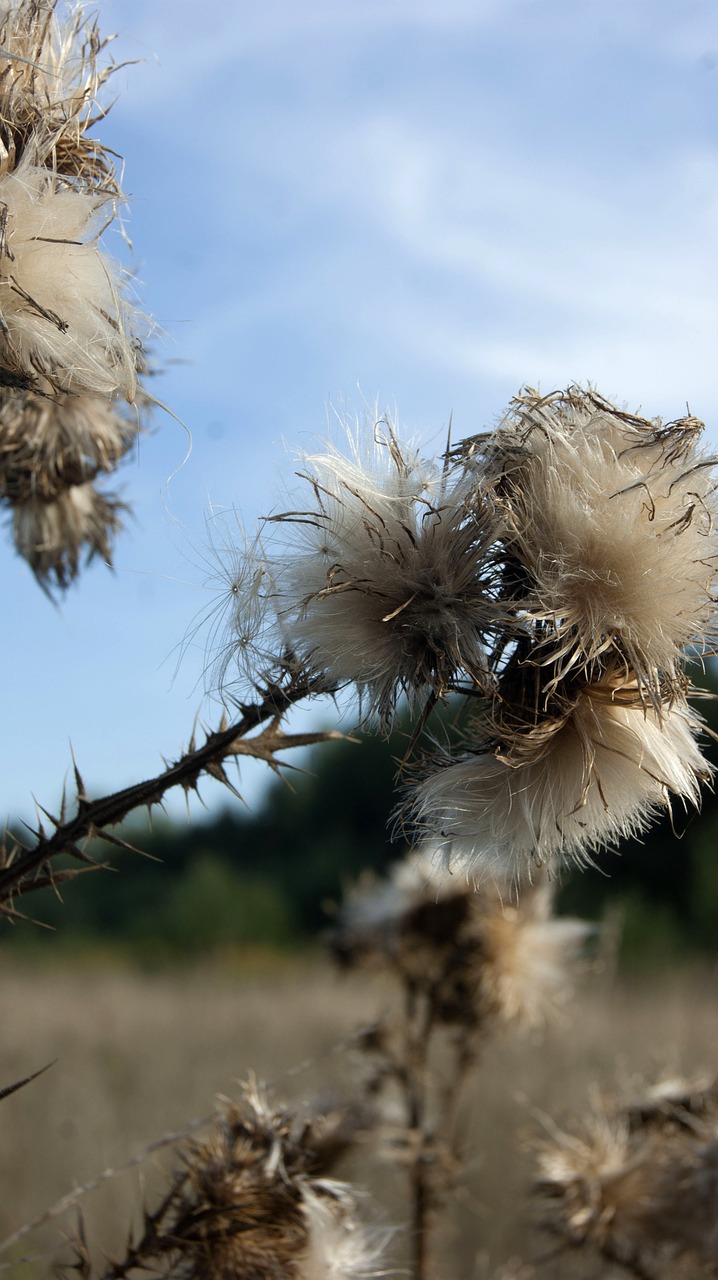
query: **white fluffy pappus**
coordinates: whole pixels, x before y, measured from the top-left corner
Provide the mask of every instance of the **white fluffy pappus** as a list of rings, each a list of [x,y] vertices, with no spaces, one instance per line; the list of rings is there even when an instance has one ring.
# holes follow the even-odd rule
[[[481,972],[486,1002],[504,1021],[522,1023],[536,1029],[557,1018],[572,992],[571,980],[593,926],[580,919],[554,916],[552,886],[545,883],[530,891],[522,893],[518,903],[513,904],[503,895],[495,902],[494,909],[485,913],[482,925],[483,963]]]
[[[260,535],[249,538],[238,514],[233,510],[216,509],[210,512],[206,520],[207,542],[198,552],[206,573],[202,586],[213,597],[194,620],[181,645],[181,656],[202,635],[205,656],[204,683],[207,694],[236,699],[253,692],[268,679],[279,677],[288,644],[276,613],[274,584]]]
[[[67,185],[47,171],[23,164],[14,172],[0,177],[0,363],[14,374],[40,381],[40,388],[109,398],[119,393],[132,402],[136,392],[137,352],[130,333],[130,309],[122,295],[122,272],[99,248],[98,237],[103,225],[114,216],[114,202],[106,196],[86,194]]]
[[[442,841],[445,860],[468,866],[479,878],[484,871],[504,879],[521,880],[535,866],[552,861],[585,860],[603,847],[613,847],[621,838],[638,835],[673,798],[699,806],[701,782],[709,778],[712,771],[693,737],[699,723],[686,704],[675,703],[658,710],[642,706],[634,686],[627,700],[607,684],[584,686],[570,711],[549,733],[543,725],[492,751],[488,749],[441,768],[416,786],[410,808],[424,836]]]
[[[297,1260],[297,1280],[365,1280],[387,1274],[381,1260],[390,1233],[370,1229],[359,1221],[355,1212],[355,1196],[347,1184],[325,1179],[303,1184],[301,1192],[301,1202],[308,1226],[308,1242],[306,1254]]]
[[[443,474],[414,450],[399,443],[390,424],[381,423],[366,448],[353,440],[353,457],[345,457],[337,450],[306,458],[302,478],[309,491],[309,500],[299,498],[300,509],[276,517],[291,534],[291,543],[276,564],[277,606],[299,655],[309,668],[325,672],[328,684],[355,684],[363,711],[389,718],[401,693],[441,695],[460,671],[480,686],[488,680],[484,638],[495,619],[493,549],[498,535],[493,510],[482,503],[479,491],[464,479],[450,485]]]
[[[523,604],[529,616],[548,627],[543,642],[560,676],[593,663],[602,653],[621,657],[655,698],[659,695],[661,673],[674,674],[687,645],[707,647],[716,640],[714,591],[718,566],[718,510],[714,461],[697,449],[701,425],[694,418],[666,426],[626,415],[590,393],[573,388],[543,399],[530,391],[516,401],[514,412],[497,434],[500,447],[510,450],[504,494],[511,549],[531,575]]]

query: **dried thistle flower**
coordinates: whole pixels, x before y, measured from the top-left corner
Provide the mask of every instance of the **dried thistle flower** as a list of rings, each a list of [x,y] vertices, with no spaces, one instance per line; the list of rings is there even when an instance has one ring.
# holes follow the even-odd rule
[[[546,1212],[544,1225],[574,1245],[591,1244],[598,1252],[641,1276],[695,1274],[683,1264],[697,1261],[703,1274],[718,1275],[718,1149],[714,1112],[699,1118],[690,1112],[696,1097],[687,1081],[672,1081],[644,1091],[645,1098],[661,1098],[657,1109],[638,1120],[634,1107],[597,1111],[585,1117],[581,1124],[565,1131],[547,1121],[548,1137],[538,1144],[539,1177],[536,1189],[543,1199]],[[677,1097],[666,1112],[663,1099]],[[706,1093],[704,1080],[698,1093]]]
[[[429,847],[394,866],[390,880],[378,881],[366,876],[347,896],[331,939],[334,952],[340,963],[389,969],[395,977],[429,995],[435,1019],[443,1024],[462,1023],[478,1027],[490,1018],[539,1026],[556,1014],[570,992],[572,975],[591,927],[582,921],[552,916],[553,893],[548,883],[525,892],[517,903],[493,881],[476,886],[471,879],[436,871],[437,850]]]
[[[119,393],[132,402],[136,392],[138,354],[130,330],[130,312],[123,296],[124,280],[120,271],[99,248],[99,235],[115,210],[107,195],[87,194],[68,186],[54,174],[23,161],[18,169],[0,178],[0,364],[16,378],[27,377],[38,389],[111,397]]]
[[[414,817],[427,837],[441,839],[447,862],[456,861],[478,875],[487,870],[503,879],[520,880],[530,867],[554,860],[585,860],[601,848],[644,830],[658,813],[670,805],[672,797],[699,805],[700,783],[709,779],[712,771],[694,739],[700,723],[683,699],[657,709],[643,705],[637,684],[626,686],[614,675],[594,684],[581,685],[567,706],[538,718],[534,727],[517,732],[507,725],[508,711],[503,707],[498,739],[486,727],[475,751],[433,772],[417,786],[411,798]]]
[[[110,42],[101,38],[95,21],[78,5],[63,23],[56,16],[56,0],[5,0],[0,9],[0,174],[15,170],[27,155],[31,164],[45,166],[88,189],[98,189],[119,194],[111,155],[94,139],[87,136],[87,131],[103,113],[97,102],[99,92],[115,69],[112,64],[102,67],[97,60]]]
[[[40,498],[30,498],[13,506],[13,533],[17,550],[27,561],[41,585],[46,588],[54,586],[64,589],[78,576],[83,552],[88,561],[96,556],[110,562],[112,541],[121,524],[123,505],[117,498],[99,493],[90,482],[63,490],[56,498],[46,501]]]
[[[120,413],[115,403],[97,397],[60,394],[50,396],[30,391],[0,389],[0,495],[12,503],[24,502],[36,497],[46,501],[56,498],[63,490],[95,479],[99,473],[112,471],[137,439],[139,428],[137,421]]]
[[[574,1245],[589,1242],[613,1260],[630,1264],[640,1258],[646,1244],[644,1220],[645,1207],[652,1203],[660,1180],[658,1143],[644,1141],[638,1147],[631,1144],[627,1125],[619,1120],[612,1121],[599,1114],[587,1118],[580,1133],[564,1131],[552,1125],[550,1136],[540,1144],[538,1154],[539,1175],[536,1190],[544,1200],[548,1214],[545,1224],[566,1237]]]
[[[336,1144],[326,1144],[321,1122],[270,1105],[254,1085],[247,1085],[241,1105],[226,1103],[212,1134],[206,1140],[190,1143],[184,1153],[186,1173],[176,1179],[157,1213],[145,1215],[145,1232],[129,1249],[125,1261],[111,1263],[110,1272],[116,1279],[140,1268],[191,1280],[352,1280],[366,1280],[375,1274],[386,1236],[362,1228],[357,1217],[355,1197],[349,1186],[322,1175],[336,1154]]]
[[[509,411],[492,440],[490,466],[499,473],[500,500],[510,532],[506,544],[527,575],[519,607],[546,632],[538,635],[537,663],[550,657],[558,680],[569,671],[586,670],[590,680],[598,658],[618,659],[658,699],[666,676],[677,670],[684,648],[691,643],[709,644],[715,637],[714,595],[718,557],[716,486],[711,459],[697,447],[703,424],[691,417],[668,425],[627,414],[592,392],[573,387],[544,397],[528,389],[513,401]]]
[[[488,869],[502,881],[517,882],[550,859],[580,861],[644,828],[674,802],[700,804],[700,786],[712,773],[697,744],[701,721],[687,705],[686,650],[706,651],[716,638],[714,595],[718,550],[713,462],[697,446],[702,424],[690,417],[667,425],[625,413],[591,391],[574,387],[543,397],[528,389],[516,398],[497,431],[465,441],[436,467],[398,439],[390,423],[379,423],[367,448],[353,438],[350,458],[335,449],[304,459],[310,500],[275,518],[290,545],[263,545],[262,565],[281,626],[283,653],[331,692],[344,684],[356,688],[362,710],[390,720],[402,695],[426,699],[413,743],[435,703],[451,693],[463,693],[476,710],[457,750],[436,754],[404,806],[422,839],[441,841],[448,861],[457,858],[477,876]],[[231,632],[224,651],[234,653]]]
[[[302,477],[312,492],[307,507],[275,518],[291,529],[292,545],[277,567],[277,602],[288,633],[304,663],[326,673],[328,685],[355,684],[366,714],[376,711],[385,719],[391,718],[400,694],[441,696],[459,671],[467,672],[479,687],[489,681],[484,638],[496,615],[492,550],[497,538],[497,519],[476,488],[462,480],[454,484],[411,449],[401,446],[389,421],[378,423],[368,449],[357,439],[350,440],[353,456],[347,459],[337,451],[306,458]]]

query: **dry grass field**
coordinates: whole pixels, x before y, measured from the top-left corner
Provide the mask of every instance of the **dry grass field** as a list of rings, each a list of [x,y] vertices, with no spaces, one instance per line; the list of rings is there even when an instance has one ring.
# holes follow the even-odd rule
[[[119,1167],[149,1142],[211,1112],[216,1094],[227,1094],[253,1070],[286,1098],[310,1098],[349,1090],[360,1066],[356,1054],[334,1046],[387,1005],[391,993],[365,974],[339,975],[321,957],[279,958],[261,955],[179,971],[142,972],[98,958],[63,959],[49,966],[7,957],[0,999],[3,1085],[57,1060],[46,1074],[2,1102],[0,1231],[3,1237],[72,1189],[109,1167]],[[543,1112],[560,1119],[583,1111],[591,1092],[673,1072],[718,1067],[718,1010],[712,974],[686,971],[639,982],[589,976],[574,1000],[570,1021],[540,1038],[510,1031],[487,1047],[466,1106],[471,1158],[467,1182],[446,1236],[446,1264],[438,1280],[489,1276],[512,1256],[534,1261],[551,1249],[551,1241],[531,1230],[526,1191],[533,1167],[525,1144]],[[172,1157],[164,1150],[142,1168],[111,1180],[82,1201],[91,1242],[100,1250],[118,1248],[144,1195],[151,1200]],[[380,1221],[402,1223],[402,1173],[368,1156],[345,1171],[374,1194]],[[38,1254],[38,1262],[21,1269],[27,1275],[46,1275],[62,1229],[73,1226],[72,1215],[24,1242],[20,1252]],[[606,1266],[579,1258],[552,1259],[537,1268],[536,1275],[607,1277]]]

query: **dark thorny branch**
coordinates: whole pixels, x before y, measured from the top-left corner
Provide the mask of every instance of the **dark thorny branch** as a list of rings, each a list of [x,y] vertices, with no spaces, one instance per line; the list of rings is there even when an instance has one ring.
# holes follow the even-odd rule
[[[228,725],[226,713],[218,730],[208,733],[203,744],[196,746],[194,732],[187,751],[156,776],[97,799],[88,798],[79,768],[74,768],[76,792],[73,815],[68,816],[64,797],[58,817],[44,809],[40,810],[53,829],[48,831],[41,819],[31,834],[35,841],[31,845],[7,829],[0,850],[0,911],[8,917],[19,916],[13,905],[16,898],[45,887],[54,886],[98,865],[85,846],[90,839],[100,838],[117,847],[133,848],[110,830],[137,809],[161,805],[167,792],[180,785],[187,793],[196,789],[201,776],[212,776],[237,793],[225,770],[226,761],[246,756],[264,760],[275,771],[282,767],[277,753],[290,748],[307,746],[343,737],[335,731],[287,734],[280,721],[289,708],[318,690],[311,680],[293,676],[283,685],[270,686],[256,703],[241,706],[241,716]],[[69,856],[84,866],[58,869],[55,864],[60,855]]]

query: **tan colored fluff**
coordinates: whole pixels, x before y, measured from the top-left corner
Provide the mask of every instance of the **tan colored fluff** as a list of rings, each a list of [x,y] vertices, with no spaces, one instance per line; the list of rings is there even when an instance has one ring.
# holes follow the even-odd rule
[[[16,375],[39,381],[41,388],[110,397],[119,393],[132,401],[136,387],[136,354],[128,330],[127,309],[121,294],[122,281],[117,267],[101,252],[97,240],[102,224],[108,217],[107,197],[87,195],[67,187],[46,171],[22,165],[16,172],[0,177],[0,211],[3,215],[0,242],[0,364]]]
[[[364,877],[344,900],[332,938],[333,951],[340,963],[387,970],[411,987],[432,991],[434,1013],[442,1022],[483,1025],[487,1017],[539,1027],[557,1015],[570,994],[571,976],[591,928],[583,921],[552,916],[553,893],[550,884],[527,888],[514,903],[510,886],[487,882],[476,885],[470,876],[451,875],[437,864],[437,849],[429,844],[395,865],[388,880]]]
[[[651,1140],[632,1145],[627,1125],[620,1118],[613,1120],[600,1114],[588,1117],[581,1133],[567,1133],[551,1125],[551,1136],[540,1147],[538,1189],[551,1205],[550,1218],[558,1231],[574,1244],[590,1242],[612,1260],[638,1263],[646,1246],[646,1217],[660,1184],[662,1155],[659,1143]]]
[[[292,547],[277,568],[277,599],[291,641],[308,667],[325,671],[329,684],[355,684],[365,711],[390,716],[401,693],[443,693],[458,671],[468,671],[478,685],[487,679],[484,636],[496,612],[490,593],[494,575],[491,553],[496,535],[494,516],[465,482],[452,487],[413,450],[399,445],[392,428],[382,423],[367,448],[355,442],[353,459],[336,452],[306,458],[307,495],[299,501],[300,509],[278,518],[292,529]]]
[[[121,415],[113,402],[89,396],[43,395],[34,392],[0,389],[0,494],[14,504],[36,497],[48,500],[58,496],[64,489],[94,479],[99,471],[112,471],[136,439],[139,430],[137,420]]]
[[[79,571],[83,554],[88,561],[96,555],[109,562],[113,538],[120,526],[122,505],[116,498],[100,494],[91,483],[70,487],[50,502],[35,497],[13,507],[13,532],[17,550],[28,562],[39,582],[46,587],[56,586],[63,588],[75,579]]]
[[[504,747],[483,751],[440,769],[420,784],[414,797],[414,812],[427,835],[442,840],[445,856],[480,872],[485,868],[502,877],[521,877],[532,865],[556,859],[580,859],[641,831],[674,798],[699,804],[701,783],[711,772],[693,737],[697,722],[686,705],[675,704],[660,711],[642,706],[635,696],[626,700],[608,684],[584,687],[571,709],[548,734],[545,726],[516,737]]]
[[[692,420],[665,426],[623,414],[591,393],[574,389],[543,398],[529,391],[519,398],[497,437],[497,452],[508,459],[502,493],[511,533],[510,546],[530,575],[522,602],[529,616],[547,627],[537,639],[561,674],[593,663],[601,654],[619,655],[656,697],[662,676],[675,671],[683,649],[691,643],[710,644],[715,637],[714,591],[718,564],[716,485],[712,470],[696,443],[702,424]]]
[[[53,170],[88,188],[118,192],[112,156],[86,132],[101,111],[97,95],[114,70],[111,64],[101,68],[97,59],[108,43],[100,37],[95,21],[77,5],[63,21],[56,16],[56,0],[6,0],[0,6],[0,174],[14,170],[25,159]]]

